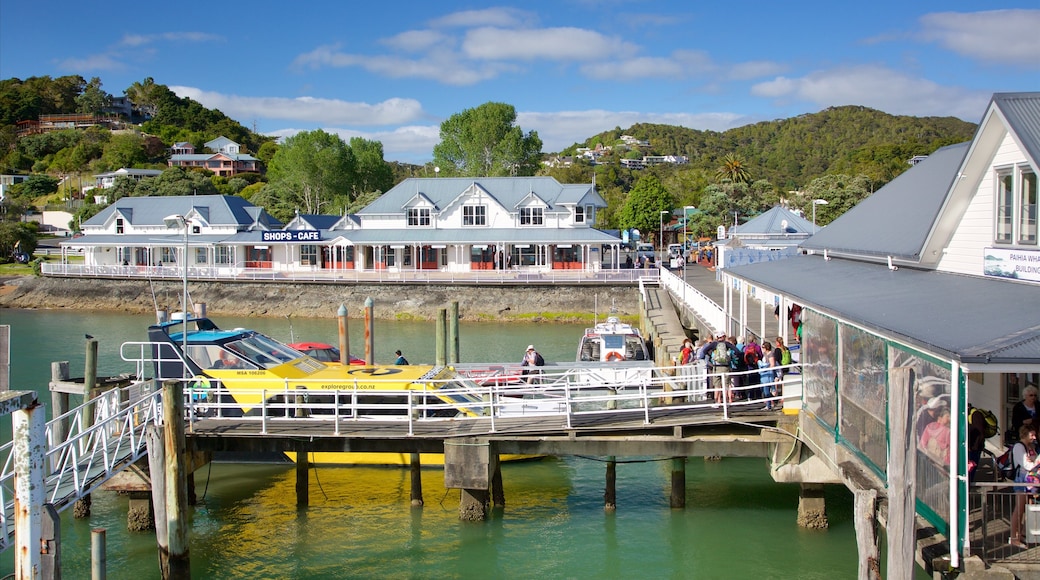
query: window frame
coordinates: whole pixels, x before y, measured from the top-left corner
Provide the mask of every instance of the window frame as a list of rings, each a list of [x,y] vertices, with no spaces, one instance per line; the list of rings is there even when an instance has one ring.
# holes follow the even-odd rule
[[[430,208],[418,207],[416,208],[408,208],[406,215],[406,223],[408,227],[430,227],[432,223],[431,211]]]
[[[463,212],[462,225],[468,227],[483,227],[487,225],[487,206],[483,204],[475,204],[473,205],[463,205]]]
[[[544,226],[544,208],[540,207],[522,207],[519,211],[519,225],[532,227],[539,226]]]
[[[1038,234],[1038,191],[1037,174],[1030,165],[1021,163],[1013,165],[995,168],[993,222],[994,226],[993,239],[995,245],[1004,246],[1027,246],[1036,247],[1040,241]]]

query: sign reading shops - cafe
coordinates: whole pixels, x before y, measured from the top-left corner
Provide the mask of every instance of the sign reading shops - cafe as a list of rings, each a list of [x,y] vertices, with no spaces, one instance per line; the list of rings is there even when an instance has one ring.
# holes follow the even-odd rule
[[[293,230],[289,231],[262,231],[262,242],[316,242],[321,240],[321,236],[319,230]]]

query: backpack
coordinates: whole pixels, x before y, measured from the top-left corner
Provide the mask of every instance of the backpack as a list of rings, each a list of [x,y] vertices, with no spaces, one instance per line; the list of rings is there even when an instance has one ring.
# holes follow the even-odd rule
[[[984,420],[984,428],[983,433],[985,438],[990,438],[996,435],[999,431],[998,420],[994,413],[988,410],[979,408],[972,407],[969,412],[968,417],[968,423],[970,424],[974,423],[973,419],[976,413],[980,413]]]
[[[780,364],[784,366],[792,364],[792,359],[790,350],[786,346],[781,349],[781,359]]]
[[[1009,446],[1000,456],[996,456],[995,459],[996,468],[1000,477],[1006,480],[1012,481],[1016,478],[1017,467],[1014,463],[1013,446]]]
[[[730,352],[725,342],[718,342],[713,353],[713,363],[718,366],[729,365],[730,361]]]
[[[744,360],[748,368],[758,368],[759,356],[757,351],[753,350],[746,350],[744,356]]]

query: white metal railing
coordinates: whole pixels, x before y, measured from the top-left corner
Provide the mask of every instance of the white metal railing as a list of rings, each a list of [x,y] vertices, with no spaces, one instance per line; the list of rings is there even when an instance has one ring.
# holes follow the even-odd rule
[[[249,268],[230,266],[188,266],[188,279],[207,281],[254,281],[347,283],[476,284],[486,285],[523,283],[532,284],[634,283],[641,278],[657,278],[662,270],[656,268],[641,269],[591,268],[580,270],[560,270],[544,268],[524,269],[449,271],[445,270],[387,269],[365,270],[343,269],[293,269]],[[157,279],[183,280],[185,268],[175,265],[151,266],[96,265],[52,263],[42,263],[41,272],[44,276],[96,278]]]
[[[727,319],[726,314],[722,307],[674,273],[667,270],[662,270],[660,276],[660,282],[662,286],[669,290],[670,294],[682,309],[692,311],[706,323],[713,332],[724,332],[727,327]]]
[[[48,422],[46,426],[46,447],[44,465],[44,483],[47,501],[60,511],[71,505],[73,501],[94,490],[106,480],[146,454],[145,431],[149,425],[161,423],[161,393],[150,391],[150,382],[108,391],[86,403]],[[0,551],[10,548],[14,529],[14,463],[17,459],[12,452],[15,446],[13,441],[0,446],[0,456],[3,468],[0,472]],[[56,439],[67,430],[67,436],[60,440]]]

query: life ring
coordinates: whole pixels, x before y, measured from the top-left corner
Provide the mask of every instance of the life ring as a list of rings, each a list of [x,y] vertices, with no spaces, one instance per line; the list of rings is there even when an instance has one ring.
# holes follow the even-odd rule
[[[605,361],[622,361],[626,358],[621,353],[616,351],[612,351],[605,356]]]
[[[205,392],[192,392],[192,398],[193,402],[207,401],[208,397],[208,392],[211,388],[211,384],[209,378],[203,375],[196,375],[188,387],[194,390],[201,390]]]

